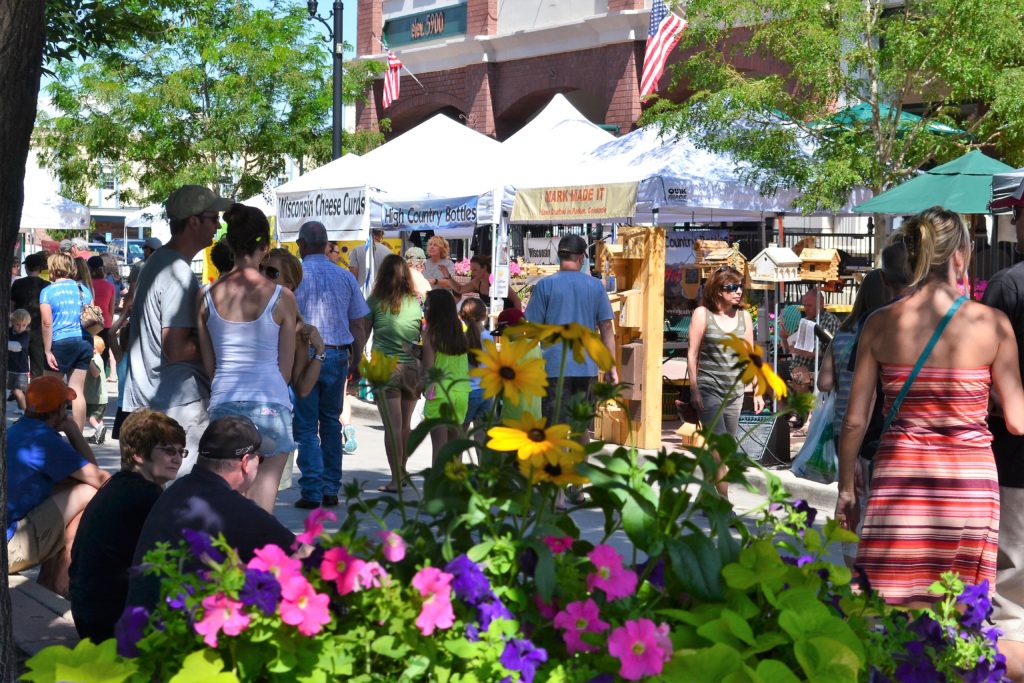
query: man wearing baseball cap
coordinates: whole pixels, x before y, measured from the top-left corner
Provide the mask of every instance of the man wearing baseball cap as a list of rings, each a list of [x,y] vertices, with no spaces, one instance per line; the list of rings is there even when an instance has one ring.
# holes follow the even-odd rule
[[[290,551],[296,537],[274,517],[244,495],[254,483],[262,456],[260,451],[262,439],[255,425],[246,417],[230,415],[211,422],[203,434],[198,446],[199,451],[193,471],[172,484],[153,506],[142,529],[132,564],[141,565],[146,554],[162,541],[175,546],[184,539],[183,530],[201,531],[212,536],[223,534],[227,542],[238,551],[243,562],[251,559],[255,550],[270,543]],[[159,578],[136,572],[130,581],[126,605],[152,608],[159,598]]]
[[[428,280],[423,273],[426,257],[424,250],[420,247],[412,246],[407,249],[404,256],[412,278],[414,288],[419,296],[421,300],[425,300],[426,295],[432,288]]]
[[[129,345],[129,363],[123,395],[123,408],[126,413],[145,407],[164,413],[178,422],[186,431],[186,446],[190,455],[182,464],[179,476],[187,475],[195,461],[199,439],[208,424],[207,407],[210,381],[203,372],[198,345],[196,302],[200,284],[191,269],[191,259],[202,249],[210,245],[220,225],[220,213],[231,206],[231,200],[220,197],[206,187],[186,184],[172,193],[165,204],[172,237],[169,242],[150,256],[136,283],[132,305]]]
[[[76,398],[75,392],[54,376],[45,376],[33,380],[26,391],[26,410],[24,416],[9,428],[7,434],[7,545],[10,574],[41,565],[38,583],[59,594],[68,595],[70,552],[81,513],[110,475],[96,466],[95,458],[75,422],[67,413],[67,402]]]
[[[132,264],[128,277],[127,282],[129,288],[129,296],[133,297],[135,285],[142,270],[149,258],[159,249],[164,245],[159,238],[151,236],[145,239],[142,246],[143,258]],[[131,303],[131,298],[126,301],[125,307],[130,307]]]

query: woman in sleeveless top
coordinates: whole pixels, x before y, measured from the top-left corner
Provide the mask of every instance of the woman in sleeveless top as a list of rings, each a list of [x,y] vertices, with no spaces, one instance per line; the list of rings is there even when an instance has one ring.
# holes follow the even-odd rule
[[[292,407],[287,385],[292,375],[296,341],[297,303],[291,291],[270,281],[260,273],[259,267],[270,247],[269,222],[260,210],[235,203],[223,216],[228,225],[227,241],[234,255],[234,269],[215,283],[201,296],[199,307],[199,338],[204,367],[212,381],[209,421],[232,415],[241,415],[253,421],[263,438],[261,453],[264,457],[255,480],[247,495],[268,512],[272,513],[287,454],[295,448],[292,438]]]
[[[704,285],[702,304],[692,313],[687,356],[691,404],[698,413],[704,426],[719,434],[727,433],[737,437],[739,426],[739,415],[744,395],[744,387],[736,384],[743,370],[737,367],[739,359],[736,353],[721,342],[730,334],[741,337],[753,346],[753,326],[751,317],[742,301],[743,294],[742,275],[734,268],[725,265],[713,272]],[[759,413],[764,407],[763,397],[754,395],[754,410]],[[723,497],[727,497],[728,486],[727,482],[719,481],[716,486]],[[718,479],[726,473],[720,470]]]
[[[885,415],[894,415],[875,455],[857,562],[874,588],[892,603],[919,608],[937,599],[927,588],[944,572],[955,571],[966,584],[995,583],[999,517],[999,489],[989,430],[986,424],[990,385],[994,386],[1012,434],[1024,433],[1024,399],[1013,331],[1005,313],[963,298],[957,286],[966,271],[972,251],[972,236],[958,214],[934,206],[904,223],[897,237],[905,244],[913,276],[909,295],[871,315],[862,328],[850,397],[840,440],[839,495],[835,518],[848,528],[854,528],[864,502],[858,498],[854,482],[855,460],[868,424],[877,380],[882,379]],[[894,413],[891,407],[921,358],[925,362]],[[937,338],[933,334],[947,317],[948,324]]]
[[[423,412],[424,419],[448,417],[461,425],[467,414],[471,384],[469,376],[469,351],[466,337],[456,307],[454,296],[445,289],[433,290],[427,295],[423,341],[423,367],[425,376],[433,367],[443,372],[443,378],[428,385],[425,392],[426,401]],[[457,437],[457,429],[441,426],[431,430],[433,465],[437,466],[437,458],[444,445]]]
[[[474,294],[482,300],[486,306],[490,306],[490,293],[491,261],[490,257],[482,255],[474,255],[470,260],[470,266],[471,280],[465,284],[461,284],[452,280],[446,281],[453,291],[463,295]],[[517,293],[509,286],[508,296],[503,298],[503,310],[511,308],[522,309],[522,303]]]

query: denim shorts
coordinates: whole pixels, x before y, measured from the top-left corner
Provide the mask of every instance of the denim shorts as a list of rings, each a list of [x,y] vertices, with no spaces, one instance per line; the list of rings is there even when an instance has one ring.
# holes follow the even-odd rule
[[[219,404],[209,409],[209,419],[211,423],[216,420],[229,415],[239,415],[249,418],[256,426],[262,438],[260,453],[266,457],[290,453],[295,449],[292,431],[293,415],[291,410],[281,404],[249,401],[233,401]]]
[[[75,370],[87,370],[94,354],[94,347],[91,336],[88,340],[81,337],[71,337],[51,342],[51,351],[57,361],[59,372],[66,375]]]

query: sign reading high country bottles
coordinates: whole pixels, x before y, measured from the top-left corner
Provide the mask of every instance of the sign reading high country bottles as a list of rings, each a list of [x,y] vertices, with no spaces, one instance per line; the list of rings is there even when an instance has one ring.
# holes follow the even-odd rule
[[[390,18],[385,22],[383,31],[385,43],[391,47],[413,44],[425,41],[465,34],[467,21],[467,2],[460,3],[400,17]]]
[[[435,200],[423,200],[408,202],[382,202],[378,205],[374,204],[372,208],[372,222],[386,229],[447,229],[465,227],[474,227],[477,223],[477,213],[478,197],[451,198]]]

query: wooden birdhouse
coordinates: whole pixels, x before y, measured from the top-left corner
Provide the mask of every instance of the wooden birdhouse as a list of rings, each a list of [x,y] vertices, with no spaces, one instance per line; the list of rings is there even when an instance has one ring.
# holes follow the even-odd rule
[[[801,259],[791,249],[774,244],[770,244],[750,261],[748,267],[751,280],[758,282],[788,282],[801,280],[800,273]]]
[[[745,275],[747,265],[746,260],[740,251],[738,242],[730,246],[726,242],[698,240],[695,244],[703,243],[701,252],[698,252],[695,245],[695,255],[699,254],[696,263],[700,270],[700,279],[705,280],[713,274],[719,267],[730,266],[736,269],[741,275]],[[709,244],[722,245],[710,250],[705,245]]]
[[[721,240],[715,240],[699,239],[693,241],[693,250],[696,263],[702,263],[710,253],[721,249],[729,248],[729,244]]]
[[[806,281],[832,282],[839,279],[840,256],[837,249],[811,248],[804,248],[800,254],[800,279]]]

